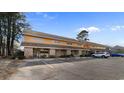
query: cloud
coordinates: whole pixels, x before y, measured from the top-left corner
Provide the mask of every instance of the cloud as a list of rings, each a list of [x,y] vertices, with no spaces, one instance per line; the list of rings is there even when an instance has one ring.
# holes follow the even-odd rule
[[[99,32],[101,30],[99,28],[95,27],[89,27],[87,28],[89,32]]]
[[[119,31],[124,30],[124,26],[118,26],[120,25],[111,27],[111,30],[114,31]]]
[[[56,16],[49,16],[48,14],[44,14],[43,17],[47,19],[51,19],[51,20],[56,18]]]
[[[42,16],[44,19],[52,20],[56,18],[57,16],[56,15],[54,16],[48,15],[48,13],[41,12],[37,12],[34,14]]]
[[[100,29],[99,28],[94,26],[89,26],[91,27],[82,27],[78,29],[78,31],[85,30],[86,30],[90,33],[95,32],[100,32]]]

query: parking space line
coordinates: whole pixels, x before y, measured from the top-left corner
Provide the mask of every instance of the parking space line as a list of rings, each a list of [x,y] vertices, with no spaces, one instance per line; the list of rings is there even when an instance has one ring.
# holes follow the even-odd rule
[[[50,65],[46,62],[42,61],[44,64],[53,69],[55,68],[51,65]]]

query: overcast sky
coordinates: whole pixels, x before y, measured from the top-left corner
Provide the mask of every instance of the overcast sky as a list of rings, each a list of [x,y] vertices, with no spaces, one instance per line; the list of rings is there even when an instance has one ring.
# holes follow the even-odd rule
[[[117,13],[107,12],[109,13],[103,12],[98,12],[100,13],[92,12],[55,12],[36,12],[32,13],[28,12],[30,13],[25,13],[27,20],[30,24],[33,30],[44,32],[57,35],[74,38],[76,38],[77,33],[82,30],[85,29],[89,31],[89,38],[91,42],[94,42],[109,45],[113,46],[115,45],[119,45],[124,46],[124,13],[122,12],[123,13],[115,12]]]

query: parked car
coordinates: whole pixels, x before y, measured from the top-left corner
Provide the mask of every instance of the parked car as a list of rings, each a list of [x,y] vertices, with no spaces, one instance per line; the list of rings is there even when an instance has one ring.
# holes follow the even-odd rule
[[[115,53],[110,55],[113,57],[124,57],[124,54],[119,53]]]
[[[100,52],[92,54],[92,57],[102,58],[106,58],[110,57],[110,53],[106,52]]]

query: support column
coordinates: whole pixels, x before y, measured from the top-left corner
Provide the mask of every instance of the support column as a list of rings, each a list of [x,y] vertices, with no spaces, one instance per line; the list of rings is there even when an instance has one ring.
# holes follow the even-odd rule
[[[24,50],[24,56],[27,58],[32,58],[33,56],[33,48],[27,47],[25,47]]]
[[[78,56],[82,55],[82,50],[79,50],[78,55]]]
[[[55,49],[50,49],[50,55],[55,56]]]

